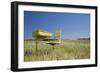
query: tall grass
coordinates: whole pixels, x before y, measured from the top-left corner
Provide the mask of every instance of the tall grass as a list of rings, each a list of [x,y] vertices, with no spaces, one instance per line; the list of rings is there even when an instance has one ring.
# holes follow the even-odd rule
[[[35,41],[31,40],[24,40],[24,60],[25,62],[30,61],[46,61],[51,60],[49,61],[54,60],[65,60],[80,59],[85,59],[90,58],[90,41],[88,40],[62,40],[62,43],[58,45],[55,45],[55,49],[53,49],[51,45],[47,44],[45,43],[47,42],[41,41],[39,42],[38,46],[38,50],[36,50],[36,46]]]

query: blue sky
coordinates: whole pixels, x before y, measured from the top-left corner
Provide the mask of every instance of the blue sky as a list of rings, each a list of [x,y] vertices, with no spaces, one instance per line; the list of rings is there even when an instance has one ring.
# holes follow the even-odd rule
[[[58,30],[61,30],[62,32],[62,39],[75,39],[83,37],[85,38],[90,36],[90,15],[88,14],[70,13],[60,13],[56,12],[58,13],[54,12],[44,12],[24,11],[24,38],[27,39],[31,39],[32,37],[32,32],[38,29],[47,30],[45,31],[52,32],[52,33]]]

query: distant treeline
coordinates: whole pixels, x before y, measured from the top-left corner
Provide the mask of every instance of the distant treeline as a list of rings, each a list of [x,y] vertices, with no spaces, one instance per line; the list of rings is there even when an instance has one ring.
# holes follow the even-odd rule
[[[78,40],[90,40],[90,38],[77,38],[79,39],[75,39]],[[32,39],[23,39],[26,41],[31,41],[36,40],[34,38]],[[64,40],[72,40],[70,39],[61,39]],[[44,39],[43,41],[45,41]],[[55,40],[56,40],[56,39],[55,38]]]
[[[90,38],[78,38],[78,40],[90,40]]]

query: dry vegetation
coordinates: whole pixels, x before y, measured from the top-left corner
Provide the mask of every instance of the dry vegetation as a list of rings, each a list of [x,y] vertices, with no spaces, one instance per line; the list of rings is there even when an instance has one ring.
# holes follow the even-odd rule
[[[36,45],[34,40],[24,40],[24,60],[25,62],[34,61],[46,61],[51,60],[49,61],[54,60],[65,60],[80,59],[85,59],[90,58],[90,41],[88,40],[62,40],[62,43],[58,45],[55,45],[55,49],[52,49],[52,46],[48,44],[47,45],[44,41],[40,41],[38,46],[38,50],[36,50]]]

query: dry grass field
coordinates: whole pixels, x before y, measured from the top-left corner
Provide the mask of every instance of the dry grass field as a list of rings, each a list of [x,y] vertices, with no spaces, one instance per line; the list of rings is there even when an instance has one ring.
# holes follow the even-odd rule
[[[86,59],[90,58],[90,40],[62,40],[61,44],[57,45],[55,45],[55,49],[53,49],[51,45],[46,43],[45,41],[40,41],[38,45],[38,49],[36,51],[36,45],[34,40],[24,40],[24,60],[25,62],[34,61],[45,61],[60,60],[71,60],[75,59],[73,60],[78,59]]]

